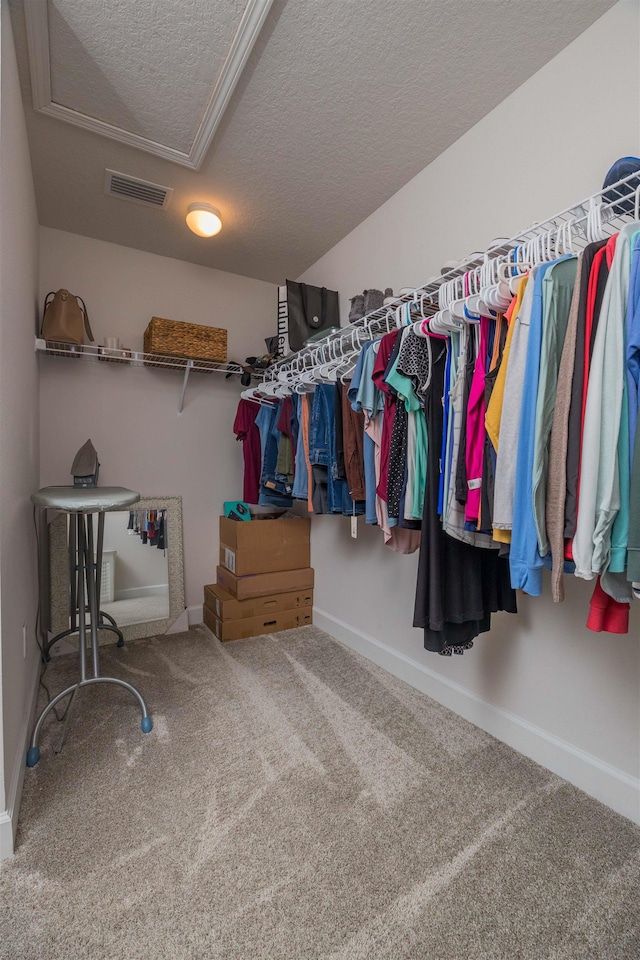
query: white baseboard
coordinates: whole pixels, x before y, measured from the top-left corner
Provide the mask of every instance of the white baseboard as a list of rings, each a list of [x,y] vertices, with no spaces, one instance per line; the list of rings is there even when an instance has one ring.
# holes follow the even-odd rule
[[[169,588],[168,584],[158,584],[124,589],[115,591],[114,596],[115,601],[126,600],[134,598],[154,596],[168,596],[169,592]]]
[[[433,671],[423,664],[403,654],[324,611],[314,607],[314,624],[391,673],[515,749],[636,823],[640,823],[640,780],[586,752],[520,717],[490,703],[469,690]]]
[[[20,748],[17,752],[11,777],[6,794],[6,810],[0,813],[0,861],[13,855],[14,845],[26,768],[26,757],[39,688],[40,666],[39,658],[36,667],[35,679],[23,721],[20,743]]]
[[[189,625],[195,625],[203,623],[203,604],[196,605],[190,606],[187,609],[188,613]]]

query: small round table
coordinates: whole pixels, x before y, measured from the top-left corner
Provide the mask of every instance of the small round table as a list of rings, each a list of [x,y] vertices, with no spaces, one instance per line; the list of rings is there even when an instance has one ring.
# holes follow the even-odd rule
[[[30,497],[36,506],[58,510],[70,514],[69,531],[69,551],[74,554],[77,577],[72,579],[77,595],[72,604],[75,611],[77,598],[80,669],[80,679],[52,699],[41,713],[36,723],[27,755],[27,767],[34,767],[40,758],[38,742],[43,723],[47,715],[64,697],[73,696],[67,711],[67,717],[74,699],[80,688],[98,683],[111,683],[126,688],[137,700],[142,712],[141,728],[145,734],[151,731],[153,725],[142,696],[133,685],[121,679],[100,675],[98,630],[106,628],[101,622],[99,603],[105,512],[121,510],[139,502],[140,493],[121,487],[76,488],[71,486],[53,486],[43,488]],[[92,676],[87,676],[88,646],[91,650]],[[94,537],[93,514],[98,515],[97,528],[97,543]]]

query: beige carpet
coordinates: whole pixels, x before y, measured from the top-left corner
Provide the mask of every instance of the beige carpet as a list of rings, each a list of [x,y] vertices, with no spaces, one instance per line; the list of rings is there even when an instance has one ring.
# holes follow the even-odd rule
[[[311,627],[221,646],[202,626],[190,632],[104,649],[104,667],[140,685],[156,721],[153,734],[142,736],[135,702],[114,687],[83,691],[64,752],[52,755],[55,721],[46,728],[40,764],[27,774],[16,856],[0,868],[0,957],[15,960],[359,960],[637,960],[640,955],[640,829]],[[52,689],[59,690],[76,669],[73,656],[55,660],[48,676]]]

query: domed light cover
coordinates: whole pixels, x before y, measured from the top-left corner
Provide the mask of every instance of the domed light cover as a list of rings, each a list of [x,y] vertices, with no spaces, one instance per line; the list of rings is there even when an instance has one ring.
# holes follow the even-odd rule
[[[222,227],[222,222],[220,212],[214,207],[206,203],[197,202],[190,205],[186,217],[186,222],[190,230],[200,237],[212,237],[219,233]]]

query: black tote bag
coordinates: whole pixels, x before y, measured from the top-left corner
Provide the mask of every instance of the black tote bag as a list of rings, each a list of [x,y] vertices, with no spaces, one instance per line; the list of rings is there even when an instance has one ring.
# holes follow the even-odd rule
[[[340,326],[338,292],[325,288],[287,280],[288,335],[290,350],[295,351],[301,349],[308,338],[314,335]]]

